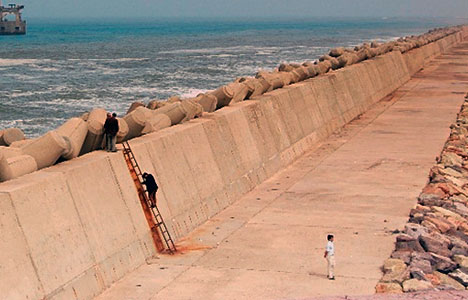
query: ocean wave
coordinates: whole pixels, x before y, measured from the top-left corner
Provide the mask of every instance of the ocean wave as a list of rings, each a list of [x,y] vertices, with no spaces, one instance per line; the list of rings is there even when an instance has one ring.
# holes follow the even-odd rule
[[[43,62],[48,62],[51,60],[49,59],[0,59],[0,67],[11,66],[15,66],[29,64],[35,64]]]

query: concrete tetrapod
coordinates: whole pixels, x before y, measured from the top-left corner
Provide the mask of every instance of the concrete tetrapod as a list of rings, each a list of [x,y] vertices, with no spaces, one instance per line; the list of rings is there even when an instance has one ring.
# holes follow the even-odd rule
[[[250,78],[245,81],[248,86],[249,86],[249,90],[251,90],[250,95],[248,95],[248,99],[261,95],[264,91],[264,87],[258,79],[254,78]]]
[[[224,86],[222,86],[209,94],[211,94],[215,96],[217,100],[217,109],[219,109],[225,106],[229,105],[229,104],[232,99],[234,95],[234,91],[231,89],[233,88],[228,85]]]
[[[26,140],[22,140],[11,143],[12,144],[8,147],[11,148],[21,148],[35,140],[36,139],[24,139]]]
[[[105,121],[107,117],[107,111],[101,108],[95,108],[89,113],[87,122],[88,130],[86,137],[79,155],[82,155],[95,150],[101,146],[103,137],[103,128]]]
[[[130,106],[126,113],[127,114],[131,113],[133,111],[139,107],[145,107],[144,103],[140,102],[133,102]]]
[[[21,149],[20,148],[12,147],[0,146],[0,155],[3,155],[6,159],[13,157],[23,155],[23,153]]]
[[[63,137],[55,131],[51,131],[46,134],[23,147],[22,146],[22,150],[25,155],[29,155],[33,157],[37,164],[37,169],[41,169],[52,165],[65,153],[70,151],[69,146]]]
[[[12,142],[24,140],[25,138],[24,134],[22,130],[18,128],[9,128],[0,132],[0,145],[11,145]]]
[[[202,106],[204,112],[208,112],[208,113],[212,112],[216,110],[217,103],[217,99],[214,95],[210,94],[202,94],[198,96],[193,100]]]
[[[32,156],[28,155],[23,155],[15,156],[7,158],[3,153],[0,153],[0,181],[5,181],[13,179],[21,176],[27,174],[31,173],[37,170],[37,164],[35,160]]]
[[[117,118],[119,126],[119,130],[116,137],[116,142],[119,143],[123,142],[129,131],[129,128],[127,123],[124,119],[120,118]]]
[[[125,140],[128,140],[141,135],[141,132],[145,126],[146,122],[147,119],[151,116],[153,111],[150,110],[144,107],[138,107],[138,108],[123,117],[123,120],[127,123],[128,127],[128,132],[126,136],[125,135]]]
[[[158,114],[154,116],[151,119],[147,120],[146,124],[141,133],[144,134],[142,135],[147,134],[159,131],[160,130],[171,126],[171,121],[169,117],[165,114]]]
[[[233,90],[233,97],[231,100],[230,104],[237,103],[242,101],[246,98],[249,93],[249,87],[247,84],[243,83],[239,83],[235,82],[230,84],[232,86]]]
[[[62,155],[63,158],[69,160],[78,157],[83,144],[88,132],[88,127],[87,123],[80,118],[71,118],[61,126],[57,130],[57,132],[68,140],[70,147],[70,151],[66,152]]]
[[[189,100],[183,100],[181,103],[181,107],[185,112],[185,117],[181,120],[182,123],[190,120],[196,117],[201,117],[203,112],[203,107],[199,104],[191,99]]]
[[[168,104],[158,109],[154,110],[154,114],[164,114],[168,116],[171,121],[171,125],[179,124],[185,117],[186,113],[182,106],[181,102],[178,102],[174,103]]]

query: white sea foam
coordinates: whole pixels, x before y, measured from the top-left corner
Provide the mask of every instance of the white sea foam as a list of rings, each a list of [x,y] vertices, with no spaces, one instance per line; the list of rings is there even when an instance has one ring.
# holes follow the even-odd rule
[[[212,90],[204,89],[195,89],[191,88],[187,90],[186,91],[186,92],[181,93],[180,96],[182,99],[189,98],[193,98],[197,96],[198,94],[205,93],[210,91]]]
[[[0,59],[0,66],[13,66],[29,64],[34,64],[43,61],[47,61],[49,60],[30,59]]]

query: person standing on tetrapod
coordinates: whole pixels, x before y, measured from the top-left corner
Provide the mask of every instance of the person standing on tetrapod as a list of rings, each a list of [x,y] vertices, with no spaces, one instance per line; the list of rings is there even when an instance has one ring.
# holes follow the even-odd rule
[[[145,172],[142,176],[144,181],[143,182],[143,183],[146,187],[150,201],[151,208],[157,207],[156,206],[156,193],[158,189],[158,186],[153,176],[154,175],[149,174]]]

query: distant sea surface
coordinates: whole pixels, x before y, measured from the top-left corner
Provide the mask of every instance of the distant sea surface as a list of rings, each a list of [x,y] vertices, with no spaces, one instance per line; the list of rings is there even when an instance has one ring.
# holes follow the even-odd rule
[[[28,31],[26,36],[0,36],[0,128],[19,127],[30,137],[37,136],[57,127],[70,117],[76,116],[95,107],[102,107],[122,115],[133,101],[148,101],[152,99],[165,99],[173,95],[191,97],[231,81],[240,76],[252,76],[260,69],[272,69],[282,62],[300,62],[316,59],[334,46],[352,46],[371,40],[384,41],[412,34],[420,34],[432,28],[456,24],[458,20],[430,19],[354,19],[246,20],[188,20],[92,21],[88,20],[70,21],[28,20]]]

